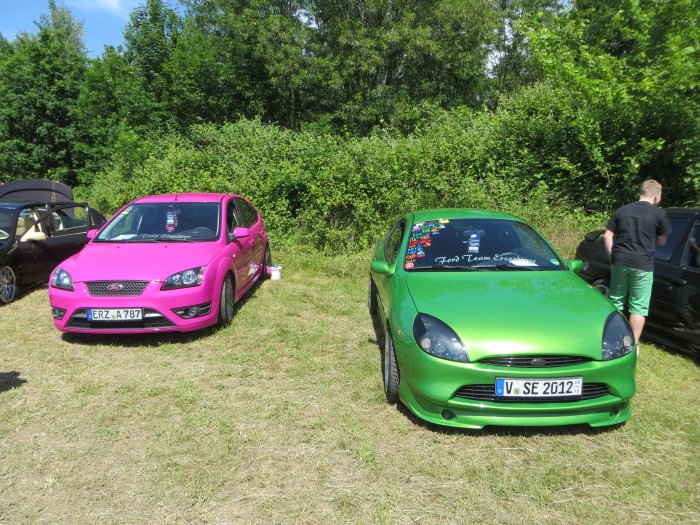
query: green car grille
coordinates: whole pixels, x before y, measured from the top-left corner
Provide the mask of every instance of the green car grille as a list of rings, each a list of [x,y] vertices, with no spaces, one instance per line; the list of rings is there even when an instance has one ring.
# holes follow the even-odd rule
[[[472,400],[511,403],[543,403],[572,402],[600,397],[610,394],[607,385],[602,383],[588,383],[583,385],[582,395],[576,396],[542,397],[497,397],[495,394],[495,384],[469,385],[464,386],[457,391],[454,397]]]
[[[575,356],[513,356],[493,357],[480,360],[479,363],[484,363],[506,367],[531,368],[537,368],[556,367],[569,366],[581,364],[591,361],[590,358]]]

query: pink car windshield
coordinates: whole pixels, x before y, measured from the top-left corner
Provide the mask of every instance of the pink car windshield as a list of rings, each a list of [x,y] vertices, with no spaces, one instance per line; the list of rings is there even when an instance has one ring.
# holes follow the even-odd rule
[[[202,242],[215,240],[219,237],[221,210],[220,203],[167,202],[165,203],[138,203],[130,205],[119,213],[96,238],[96,242]]]

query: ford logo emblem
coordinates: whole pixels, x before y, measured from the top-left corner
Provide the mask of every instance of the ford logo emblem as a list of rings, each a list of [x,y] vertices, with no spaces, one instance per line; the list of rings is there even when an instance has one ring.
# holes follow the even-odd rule
[[[536,367],[543,367],[547,366],[547,361],[544,359],[539,358],[535,358],[530,361],[531,366]]]
[[[107,285],[107,290],[111,292],[115,292],[120,291],[124,289],[124,284],[122,283],[109,283],[111,284]]]

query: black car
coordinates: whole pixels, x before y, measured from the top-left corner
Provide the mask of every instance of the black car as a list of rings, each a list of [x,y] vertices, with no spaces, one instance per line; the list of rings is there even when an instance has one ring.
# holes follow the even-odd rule
[[[700,208],[671,208],[666,211],[673,230],[664,246],[656,246],[654,273],[654,281],[649,312],[643,334],[646,338],[681,351],[700,355]],[[592,285],[607,295],[610,277],[610,264],[603,242],[604,229],[588,233],[577,249],[576,258],[584,261],[584,269],[579,275]]]
[[[106,218],[83,202],[74,202],[72,192],[68,186],[56,182],[40,180],[12,181],[0,187],[0,304],[11,302],[20,290],[41,282],[46,282],[53,268],[61,261],[80,250],[87,242],[87,230],[103,226]]]

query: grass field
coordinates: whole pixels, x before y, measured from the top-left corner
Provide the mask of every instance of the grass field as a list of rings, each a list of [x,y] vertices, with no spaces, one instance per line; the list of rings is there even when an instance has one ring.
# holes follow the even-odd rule
[[[357,257],[328,257],[286,250],[275,254],[283,268],[283,280],[263,283],[239,308],[230,328],[196,334],[140,337],[63,337],[51,324],[46,290],[37,290],[0,309],[2,344],[0,366],[0,523],[496,523],[500,524],[637,523],[700,523],[699,481],[700,393],[697,364],[688,358],[645,344],[640,361],[633,417],[625,426],[602,432],[584,428],[496,429],[479,432],[450,430],[429,426],[385,402],[379,372],[379,351],[365,304],[367,261]]]

